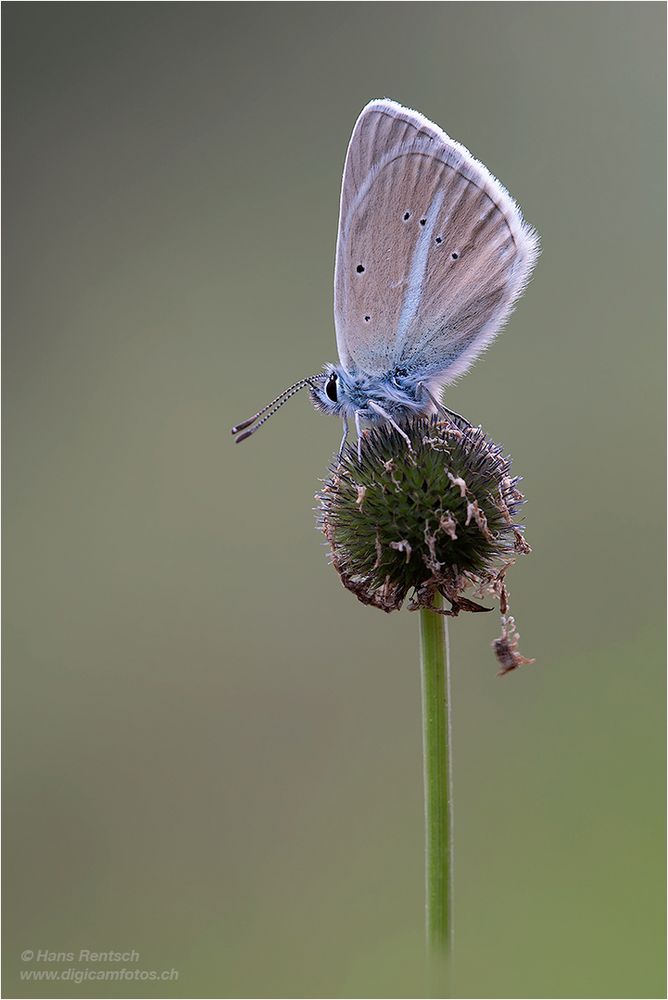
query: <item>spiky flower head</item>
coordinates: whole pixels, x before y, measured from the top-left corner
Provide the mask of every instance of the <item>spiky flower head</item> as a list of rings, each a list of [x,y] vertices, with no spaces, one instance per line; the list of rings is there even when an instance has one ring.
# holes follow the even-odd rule
[[[525,499],[518,489],[518,478],[511,475],[510,462],[480,428],[454,415],[411,418],[399,431],[385,422],[364,433],[360,448],[348,445],[333,465],[318,497],[319,524],[330,546],[332,562],[343,583],[362,602],[389,612],[400,609],[408,596],[410,610],[433,606],[435,594],[440,593],[451,606],[442,612],[454,616],[463,611],[478,612],[490,610],[477,602],[490,596],[499,600],[503,633],[494,645],[503,673],[529,661],[519,654],[513,619],[509,617],[506,575],[519,553],[531,551],[516,516]]]

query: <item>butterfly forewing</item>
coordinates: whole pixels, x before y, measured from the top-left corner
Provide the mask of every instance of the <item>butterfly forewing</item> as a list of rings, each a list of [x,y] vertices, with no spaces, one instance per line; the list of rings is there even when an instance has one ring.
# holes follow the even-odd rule
[[[465,371],[498,332],[529,277],[538,249],[537,235],[525,224],[518,208],[499,182],[463,148],[422,116],[389,101],[374,101],[360,114],[349,145],[343,179],[335,276],[335,315],[339,356],[346,370],[380,375],[402,365],[417,370],[425,377],[445,383]]]

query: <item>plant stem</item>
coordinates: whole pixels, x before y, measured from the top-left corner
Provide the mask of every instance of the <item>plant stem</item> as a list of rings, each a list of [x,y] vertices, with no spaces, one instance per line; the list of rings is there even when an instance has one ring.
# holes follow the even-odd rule
[[[452,885],[453,863],[452,818],[450,687],[450,659],[446,617],[427,609],[422,609],[420,613],[421,633],[421,657],[425,818],[426,933],[428,954],[431,959],[442,959],[450,956],[452,941]],[[438,596],[434,606],[442,608],[442,599]]]

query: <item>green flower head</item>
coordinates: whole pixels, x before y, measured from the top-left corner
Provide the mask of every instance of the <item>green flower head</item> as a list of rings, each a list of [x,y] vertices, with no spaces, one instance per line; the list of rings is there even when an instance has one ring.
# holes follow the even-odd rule
[[[454,416],[415,417],[402,425],[403,434],[386,422],[364,433],[359,454],[356,446],[348,446],[332,466],[318,498],[319,524],[330,546],[332,562],[343,583],[360,601],[388,612],[400,609],[408,596],[410,610],[432,606],[435,593],[441,593],[451,607],[443,613],[457,616],[462,611],[489,611],[477,601],[491,595],[499,599],[503,630],[495,648],[504,673],[526,661],[518,652],[513,620],[507,616],[508,595],[504,578],[519,553],[531,551],[515,518],[524,501],[510,470],[510,461],[480,428]]]

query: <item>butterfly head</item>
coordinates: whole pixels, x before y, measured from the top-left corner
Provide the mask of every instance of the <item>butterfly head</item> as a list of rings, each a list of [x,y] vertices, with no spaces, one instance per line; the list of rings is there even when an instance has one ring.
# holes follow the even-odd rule
[[[350,393],[349,383],[346,374],[340,366],[330,364],[325,366],[323,373],[310,384],[310,396],[315,408],[329,414],[341,415],[353,408]]]

